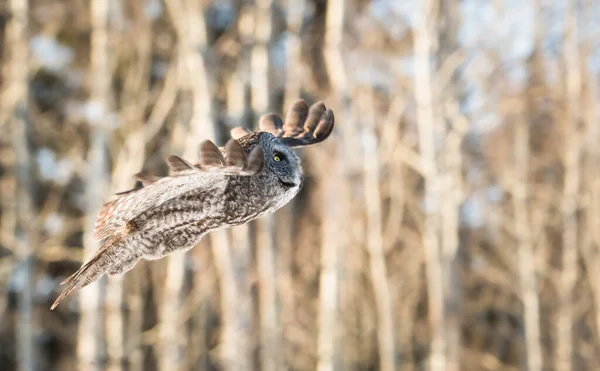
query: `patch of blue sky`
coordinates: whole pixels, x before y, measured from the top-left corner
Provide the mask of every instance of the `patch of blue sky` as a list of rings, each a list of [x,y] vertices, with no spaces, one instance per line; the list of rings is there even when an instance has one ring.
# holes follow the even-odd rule
[[[58,42],[55,38],[41,34],[39,34],[32,37],[30,41],[30,45],[31,51],[36,60],[40,63],[41,67],[53,72],[57,72],[66,68],[73,61],[74,53],[71,48]]]

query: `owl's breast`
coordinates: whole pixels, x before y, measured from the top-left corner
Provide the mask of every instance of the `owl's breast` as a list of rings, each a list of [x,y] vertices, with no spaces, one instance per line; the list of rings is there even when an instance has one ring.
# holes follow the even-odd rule
[[[278,185],[276,180],[272,180],[267,174],[262,176],[246,177],[231,177],[225,190],[224,196],[227,219],[234,225],[242,224],[266,214],[274,211],[281,207],[285,197],[284,193]]]

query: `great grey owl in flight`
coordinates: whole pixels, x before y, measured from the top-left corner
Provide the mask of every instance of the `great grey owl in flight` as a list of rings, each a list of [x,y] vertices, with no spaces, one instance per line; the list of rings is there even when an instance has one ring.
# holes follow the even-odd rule
[[[160,177],[138,174],[133,177],[142,183],[142,187],[117,194],[115,199],[104,204],[100,210],[93,234],[94,239],[104,240],[98,251],[72,275],[61,283],[68,285],[52,305],[52,310],[70,293],[97,280],[106,273],[111,275],[124,273],[129,270],[141,259],[152,260],[159,259],[175,251],[184,251],[194,247],[206,233],[219,229],[239,225],[275,211],[285,205],[299,192],[303,179],[302,169],[298,156],[290,149],[317,143],[327,138],[334,128],[334,113],[321,102],[316,103],[309,108],[304,100],[298,100],[290,108],[284,121],[274,113],[261,116],[259,124],[260,132],[251,132],[239,127],[231,130],[232,138],[221,149],[208,140],[200,144],[197,163],[193,164],[177,156],[171,156],[166,160],[172,172],[170,176]]]

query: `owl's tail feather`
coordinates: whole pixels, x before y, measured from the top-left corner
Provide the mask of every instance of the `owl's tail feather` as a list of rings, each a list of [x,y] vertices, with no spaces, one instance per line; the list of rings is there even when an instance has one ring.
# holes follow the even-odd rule
[[[118,246],[118,242],[122,239],[122,236],[118,235],[107,240],[95,254],[73,274],[60,283],[61,285],[69,283],[68,285],[61,293],[52,305],[50,309],[53,310],[70,294],[75,290],[82,288],[97,280],[108,271],[112,264],[111,256],[110,252],[114,247]]]

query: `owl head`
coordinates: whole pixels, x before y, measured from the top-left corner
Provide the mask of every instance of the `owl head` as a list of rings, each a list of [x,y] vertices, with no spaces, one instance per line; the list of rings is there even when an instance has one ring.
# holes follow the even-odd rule
[[[241,127],[237,127],[231,130],[232,137],[238,141],[248,154],[256,148],[261,148],[264,159],[264,174],[275,176],[281,189],[298,192],[303,180],[303,175],[300,160],[292,149],[311,145],[322,141],[330,135],[334,126],[334,116],[332,110],[327,108],[323,102],[317,102],[309,108],[305,101],[300,98],[291,106],[284,121],[277,114],[271,113],[263,115],[259,120],[259,132],[251,132]]]
[[[276,177],[279,185],[285,190],[292,190],[301,186],[303,178],[302,170],[299,157],[286,145],[278,138],[268,132],[260,132],[257,136],[257,144],[262,150],[264,158],[264,166],[263,173],[270,174]]]

